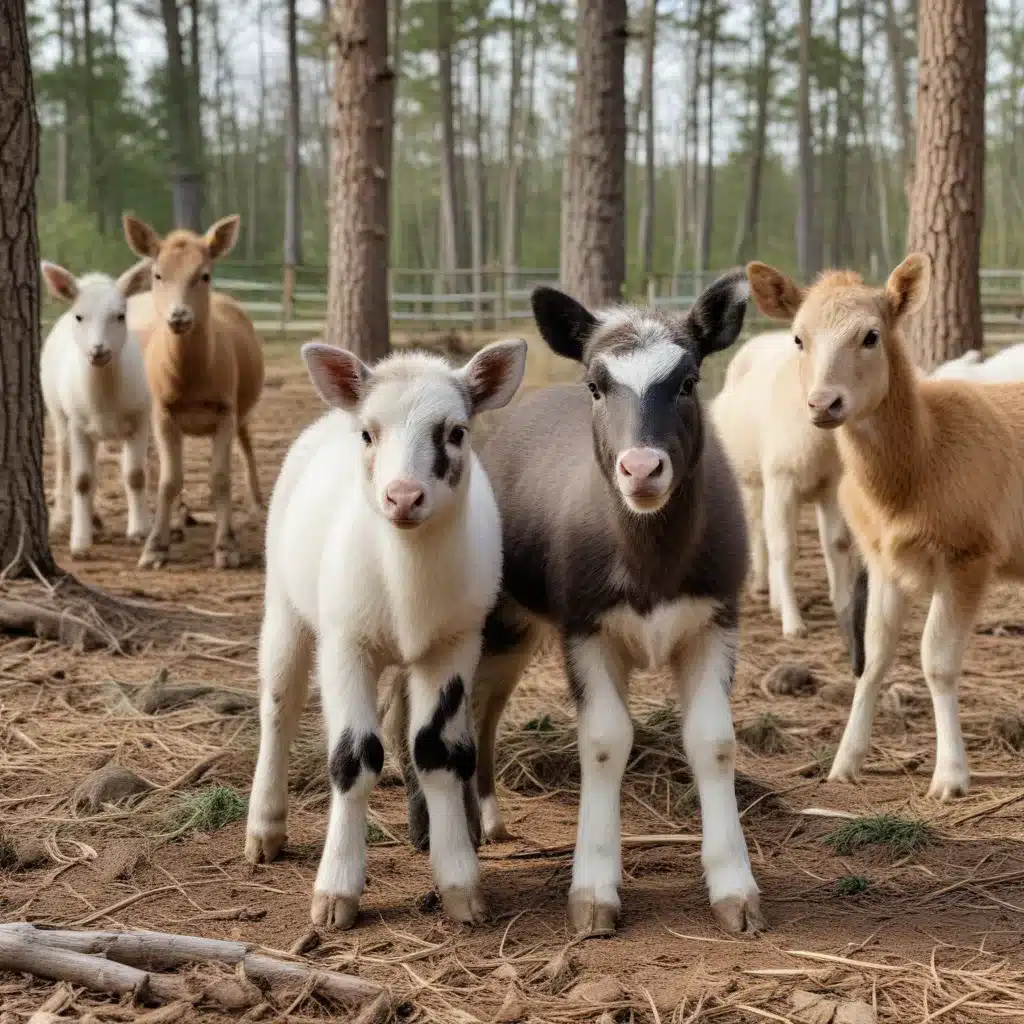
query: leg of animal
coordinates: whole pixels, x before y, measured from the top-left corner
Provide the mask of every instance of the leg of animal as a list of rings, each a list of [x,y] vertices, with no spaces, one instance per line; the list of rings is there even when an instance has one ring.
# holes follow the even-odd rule
[[[829,586],[829,598],[837,613],[846,608],[851,599],[857,569],[850,532],[839,506],[837,489],[833,488],[817,502],[816,508],[819,536],[824,556]]]
[[[767,474],[764,480],[764,521],[770,568],[770,590],[772,607],[781,611],[784,634],[792,638],[807,635],[794,590],[794,574],[797,534],[798,498],[793,481],[787,475]]]
[[[764,500],[762,490],[744,485],[741,489],[748,522],[751,548],[751,567],[750,588],[756,594],[766,594],[769,590],[768,557],[764,526]]]
[[[940,580],[933,596],[921,643],[922,667],[932,698],[936,729],[936,762],[928,796],[944,802],[968,793],[969,773],[958,713],[957,686],[963,659],[973,623],[989,574],[987,565],[975,563],[961,567]]]
[[[155,408],[153,419],[153,425],[160,469],[159,480],[153,525],[138,563],[140,568],[160,568],[167,562],[171,537],[171,524],[172,508],[176,506],[183,484],[183,437],[179,427],[164,409]]]
[[[621,880],[620,799],[621,782],[633,741],[633,727],[626,703],[628,673],[621,660],[598,635],[564,640],[565,671],[577,706],[581,788],[577,837],[569,902],[570,923],[577,933],[606,934],[614,931],[620,908],[619,888]]]
[[[315,925],[346,929],[354,923],[365,882],[366,841],[366,816],[368,800],[383,767],[384,751],[379,733],[375,701],[375,690],[380,668],[345,636],[327,629],[318,637],[318,675],[327,730],[332,794],[328,831],[314,887],[310,919]]]
[[[741,826],[735,792],[735,739],[729,695],[735,667],[738,629],[712,622],[690,645],[678,665],[683,745],[695,779],[700,800],[702,829],[702,858],[712,910],[721,927],[730,932],[755,932],[764,928],[759,903],[759,891],[751,870],[747,848]]]
[[[231,448],[235,427],[234,417],[226,415],[222,418],[212,439],[211,488],[216,518],[214,553],[215,567],[219,569],[236,568],[239,564],[239,554],[232,524],[231,479]]]
[[[257,464],[254,456],[252,440],[248,424],[240,421],[237,428],[237,436],[245,464],[247,485],[250,501],[250,507],[248,513],[249,521],[256,522],[265,512],[259,482]]]
[[[857,683],[849,718],[829,775],[831,781],[853,781],[870,750],[873,713],[882,682],[894,658],[906,610],[906,598],[895,582],[886,577],[877,566],[869,565],[868,596],[864,630],[865,663],[864,670]]]
[[[470,692],[480,653],[480,634],[471,633],[430,653],[427,658],[408,666],[409,747],[429,816],[429,840],[432,871],[446,914],[454,920],[476,924],[485,918],[486,908],[479,877],[479,865],[469,829],[464,801],[464,786],[472,780],[477,763],[470,718]]]
[[[260,746],[252,785],[247,825],[245,856],[252,864],[275,859],[285,843],[288,795],[287,787],[289,751],[297,731],[306,699],[315,643],[313,634],[298,617],[285,598],[268,582],[264,614],[259,644],[260,710]]]
[[[69,433],[71,470],[73,489],[70,552],[73,557],[85,555],[91,546],[93,539],[93,508],[95,489],[96,457],[96,446],[94,440],[86,434],[72,427]]]
[[[151,521],[146,495],[146,470],[149,436],[149,427],[146,423],[135,435],[124,442],[122,450],[122,475],[128,507],[127,538],[131,543],[142,543],[150,531]]]
[[[68,420],[58,413],[52,417],[55,441],[56,472],[54,506],[50,522],[51,532],[59,531],[68,525],[71,515],[71,456]]]

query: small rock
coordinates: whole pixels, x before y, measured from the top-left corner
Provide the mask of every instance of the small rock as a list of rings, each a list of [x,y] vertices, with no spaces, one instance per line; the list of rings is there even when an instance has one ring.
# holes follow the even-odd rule
[[[131,877],[140,865],[149,859],[149,848],[146,842],[139,840],[115,840],[103,847],[92,867],[105,882],[113,882]]]
[[[141,1014],[135,1018],[135,1024],[174,1024],[187,1014],[192,1005],[188,1001],[180,1000]]]
[[[877,1014],[875,1009],[868,1003],[861,1001],[849,1001],[840,1004],[834,1019],[834,1024],[877,1024]]]
[[[42,844],[35,840],[28,839],[14,843],[15,869],[20,871],[27,870],[49,863],[51,859],[50,855]]]
[[[269,1002],[260,1002],[249,1010],[243,1015],[242,1019],[248,1021],[257,1021],[262,1020],[274,1014],[274,1007]]]
[[[798,990],[792,993],[791,1000],[793,1007],[793,1018],[804,1024],[830,1024],[836,1011],[837,1002],[827,998],[824,994],[810,992],[805,990]]]
[[[505,962],[492,973],[492,977],[505,981],[514,981],[518,979],[519,975],[515,967],[510,962]]]
[[[522,1019],[526,1012],[525,1007],[517,986],[513,983],[509,985],[504,999],[494,1018],[495,1024],[514,1024]]]
[[[782,696],[807,696],[815,694],[821,686],[820,682],[808,666],[801,663],[783,663],[775,666],[765,674],[761,682],[761,690],[769,695]]]
[[[355,1018],[351,1024],[385,1024],[392,1019],[392,1005],[390,995],[386,992],[381,992],[372,1002],[365,1006]]]
[[[244,982],[234,978],[224,978],[207,984],[203,990],[203,998],[208,1001],[213,1002],[227,1010],[250,1009],[262,1001],[262,995],[257,987],[249,982]]]
[[[152,789],[152,785],[128,769],[118,765],[108,764],[88,776],[77,786],[72,795],[72,803],[75,809],[95,813],[108,803],[115,804]]]
[[[28,1024],[60,1024],[63,1020],[60,1015],[48,1011],[38,1010],[31,1015],[28,1019]]]
[[[617,1003],[624,999],[624,992],[618,980],[608,974],[600,977],[583,981],[574,986],[568,994],[568,998],[573,1001],[597,1004]]]
[[[604,1011],[597,1020],[596,1024],[616,1024],[614,1015],[609,1011]]]
[[[853,700],[854,686],[847,682],[834,681],[824,685],[818,690],[817,695],[820,700],[827,704],[841,706],[849,706]]]

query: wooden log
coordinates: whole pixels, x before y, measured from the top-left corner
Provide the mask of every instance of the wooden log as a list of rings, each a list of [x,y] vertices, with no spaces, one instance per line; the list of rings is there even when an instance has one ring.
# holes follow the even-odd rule
[[[104,931],[45,930],[26,923],[0,924],[0,942],[20,942],[29,950],[62,951],[86,961],[96,960],[101,964],[131,965],[131,969],[169,969],[192,963],[214,961],[241,965],[246,976],[264,988],[295,989],[311,984],[312,991],[342,1004],[355,1005],[374,999],[385,990],[381,985],[349,975],[316,969],[307,965],[289,962],[256,952],[247,943],[187,935],[149,931],[116,932]],[[77,980],[63,975],[41,974],[61,980]],[[129,991],[133,989],[100,989],[104,991]],[[150,983],[162,976],[149,974]],[[110,959],[98,960],[97,953]],[[27,970],[37,973],[29,968],[7,968]]]

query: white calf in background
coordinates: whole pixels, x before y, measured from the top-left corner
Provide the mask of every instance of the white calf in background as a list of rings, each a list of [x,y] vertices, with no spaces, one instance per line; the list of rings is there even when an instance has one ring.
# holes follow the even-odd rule
[[[433,872],[447,914],[470,923],[484,916],[478,864],[463,802],[463,788],[472,781],[477,757],[467,707],[479,656],[483,623],[498,594],[501,566],[501,523],[491,486],[470,445],[469,422],[477,412],[504,406],[516,392],[525,368],[526,342],[519,340],[490,344],[458,372],[436,357],[419,354],[397,355],[370,369],[345,350],[316,343],[301,351],[318,392],[334,410],[303,432],[287,454],[271,499],[267,530],[265,611],[260,641],[261,738],[248,819],[246,856],[252,863],[275,858],[286,838],[288,752],[297,728],[315,655],[327,731],[332,799],[327,837],[315,884],[311,913],[314,924],[345,928],[354,922],[365,879],[366,804],[384,763],[376,709],[376,685],[385,666],[404,665],[409,679],[410,715],[408,745],[431,815],[430,849]]]
[[[983,382],[1017,381],[1024,380],[1024,342],[1003,349],[988,359],[983,360],[981,353],[976,350],[970,350],[962,356],[940,365],[930,375],[931,379],[959,379]]]
[[[842,468],[834,436],[811,425],[799,373],[800,349],[792,331],[763,333],[749,340],[732,359],[722,390],[711,404],[712,417],[741,485],[750,530],[753,559],[752,586],[757,591],[769,590],[772,607],[780,611],[785,636],[802,636],[806,631],[794,588],[798,516],[801,503],[810,501],[816,505],[819,534],[825,558],[830,598],[848,642],[857,635],[850,625],[858,566],[849,531],[838,505],[838,489]],[[863,656],[853,649],[854,671],[859,674]]]
[[[127,538],[141,543],[151,525],[146,499],[146,461],[150,430],[150,399],[139,342],[126,325],[126,299],[150,286],[150,263],[142,260],[117,279],[96,272],[77,279],[61,266],[43,261],[41,271],[50,294],[72,305],[56,322],[44,341],[41,358],[41,382],[44,402],[54,430],[56,454],[56,492],[51,527],[60,530],[71,520],[70,548],[72,556],[86,555],[93,541],[97,442],[123,442],[122,471],[128,507]]]

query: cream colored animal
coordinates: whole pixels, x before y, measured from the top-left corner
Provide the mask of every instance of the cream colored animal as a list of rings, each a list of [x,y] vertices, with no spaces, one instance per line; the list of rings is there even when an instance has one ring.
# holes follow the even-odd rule
[[[923,306],[930,287],[930,258],[913,253],[892,273],[884,289],[868,288],[854,272],[831,272],[805,291],[776,269],[755,262],[747,268],[753,293],[765,314],[790,320],[802,350],[801,372],[810,422],[835,432],[845,474],[840,487],[840,503],[868,566],[869,581],[865,630],[866,668],[858,681],[851,713],[829,778],[852,781],[869,752],[872,715],[881,684],[894,657],[909,597],[927,594],[931,604],[921,643],[922,668],[932,697],[937,739],[936,762],[929,795],[944,801],[967,793],[969,775],[957,708],[957,684],[973,621],[988,585],[996,577],[1024,580],[1024,384],[924,380],[915,368],[903,338],[903,323]]]
[[[849,531],[839,509],[838,494],[841,465],[834,437],[814,427],[805,413],[805,399],[799,375],[799,354],[790,331],[760,334],[744,344],[728,368],[723,388],[711,405],[712,416],[740,482],[751,536],[753,589],[758,592],[769,591],[772,608],[780,611],[785,636],[804,636],[806,631],[795,593],[794,576],[799,508],[805,502],[814,502],[829,584],[829,595],[841,624],[849,636],[853,591],[857,568]]]
[[[218,568],[236,567],[240,561],[232,520],[231,495],[231,444],[236,435],[245,461],[252,512],[262,511],[262,501],[247,419],[261,394],[264,376],[263,352],[249,317],[231,297],[211,290],[212,263],[232,249],[238,235],[239,217],[222,218],[202,236],[186,230],[174,230],[164,240],[148,225],[126,214],[123,227],[128,244],[137,254],[153,259],[152,291],[131,301],[128,322],[140,332],[153,406],[153,429],[161,465],[154,523],[138,566],[160,568],[168,558],[171,535],[171,512],[183,487],[183,436],[212,437],[211,488],[216,517],[215,564]]]

